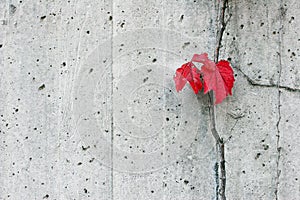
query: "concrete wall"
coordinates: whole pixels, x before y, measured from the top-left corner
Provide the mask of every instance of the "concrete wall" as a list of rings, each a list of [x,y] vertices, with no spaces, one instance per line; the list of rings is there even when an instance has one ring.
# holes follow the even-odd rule
[[[199,200],[216,199],[215,164],[217,160],[214,141],[209,131],[208,98],[201,94],[196,96],[188,86],[182,93],[176,93],[172,79],[176,68],[196,53],[208,52],[213,57],[219,1],[203,0],[151,1],[95,0],[0,0],[0,103],[0,199],[26,200],[37,199],[67,199],[162,200]],[[231,0],[227,11],[232,15],[224,35],[220,57],[231,60],[235,73],[236,82],[233,95],[217,106],[217,124],[220,134],[226,140],[227,196],[228,200],[253,199],[300,200],[300,149],[298,144],[300,139],[300,76],[299,72],[300,20],[300,3],[296,0]]]

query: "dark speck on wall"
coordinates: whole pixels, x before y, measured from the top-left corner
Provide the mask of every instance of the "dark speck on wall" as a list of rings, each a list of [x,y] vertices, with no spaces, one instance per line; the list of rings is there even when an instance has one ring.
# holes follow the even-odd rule
[[[9,7],[9,14],[12,15],[15,13],[17,8],[15,8],[17,7],[12,4],[10,4]]]
[[[43,90],[45,88],[45,84],[43,84],[37,89],[39,90]]]
[[[184,17],[184,15],[181,15],[180,20],[179,18],[179,22],[182,22]]]
[[[143,79],[144,84],[149,78],[150,77],[147,77]]]
[[[261,155],[261,153],[257,153],[255,157],[256,161]]]
[[[89,146],[85,147],[83,146],[82,145],[82,150],[86,151],[87,150],[91,147]]]

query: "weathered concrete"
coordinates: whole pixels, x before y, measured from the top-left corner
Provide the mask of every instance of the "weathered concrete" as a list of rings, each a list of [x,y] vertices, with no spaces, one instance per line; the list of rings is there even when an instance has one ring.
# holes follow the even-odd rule
[[[0,131],[0,199],[101,199],[128,200],[143,199],[147,200],[176,199],[216,199],[215,169],[216,157],[214,140],[209,131],[208,98],[201,94],[196,97],[188,86],[182,93],[176,93],[172,79],[176,68],[196,53],[208,52],[212,58],[214,50],[218,1],[164,1],[160,0],[152,1],[94,1],[90,0],[74,1],[27,1],[1,0],[0,5],[0,112],[1,118]],[[300,3],[295,0],[257,1],[234,1],[229,2],[228,12],[232,14],[224,35],[220,57],[224,59],[230,58],[235,71],[236,81],[233,95],[217,106],[217,124],[220,134],[226,140],[227,192],[228,199],[264,199],[295,200],[300,199],[299,149],[298,145],[300,124],[299,120],[300,96],[299,61]]]

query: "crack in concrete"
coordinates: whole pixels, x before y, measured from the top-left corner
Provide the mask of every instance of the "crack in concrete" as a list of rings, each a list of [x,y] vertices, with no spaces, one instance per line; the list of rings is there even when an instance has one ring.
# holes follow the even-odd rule
[[[219,164],[220,163],[216,162],[214,167],[215,175],[215,182],[216,186],[215,189],[216,196],[216,200],[219,200],[219,194],[218,196],[219,186],[219,171],[218,173],[219,168]],[[215,148],[218,148],[218,144],[217,147]]]
[[[277,150],[276,170],[276,184],[274,194],[275,192],[275,199],[278,200],[278,193],[280,181],[279,181],[281,173],[281,171],[279,168],[280,160],[281,156],[280,137],[280,130],[281,112],[281,90],[280,85],[282,70],[282,58],[281,53],[283,52],[282,47],[283,31],[282,33],[283,27],[283,17],[285,16],[286,12],[283,6],[283,4],[282,0],[280,2],[280,20],[279,39],[279,55],[278,53],[279,59],[279,74],[277,83],[278,93],[278,108],[277,106],[278,114],[278,119],[276,124],[277,134],[276,148]]]
[[[235,69],[237,69],[247,80],[250,85],[255,86],[265,87],[276,88],[282,89],[292,92],[300,92],[300,88],[295,88],[288,86],[286,86],[278,84],[274,84],[270,83],[270,84],[265,83],[261,83],[257,82],[251,78],[244,72],[239,68],[235,67]],[[281,76],[281,71],[280,73],[280,78]],[[280,57],[282,56],[280,55],[279,55]]]
[[[278,104],[277,108],[278,112],[278,119],[276,123],[276,127],[277,133],[276,138],[277,136],[276,147],[277,152],[276,167],[276,184],[274,194],[275,192],[275,199],[278,200],[278,196],[279,180],[281,172],[280,168],[279,170],[279,166],[281,155],[281,147],[279,146],[280,140],[280,127],[279,129],[281,118],[281,88],[279,87],[281,72],[282,68],[281,61],[281,55],[279,54],[280,69],[278,84]],[[280,43],[279,45],[281,45]]]
[[[239,120],[240,119],[236,119],[235,123],[234,124],[230,130],[229,135],[229,136],[225,142],[224,140],[224,144],[228,143],[231,139],[233,137],[232,133],[236,125]]]
[[[217,180],[216,181],[216,199],[226,200],[226,179],[225,156],[225,151],[224,142],[222,138],[220,138],[218,131],[217,133],[216,124],[216,114],[215,110],[216,108],[214,104],[213,103],[213,93],[209,93],[211,109],[210,107],[210,113],[212,126],[211,131],[216,141],[217,160],[217,164],[215,166],[215,176]],[[216,46],[214,58],[214,62],[217,63],[219,58],[220,49],[222,46],[222,38],[227,24],[231,16],[229,13],[229,17],[227,21],[225,21],[225,14],[226,10],[228,7],[228,0],[224,0],[221,5],[219,1],[218,7],[218,11],[217,20],[218,22]],[[216,168],[217,166],[218,168],[217,170]]]

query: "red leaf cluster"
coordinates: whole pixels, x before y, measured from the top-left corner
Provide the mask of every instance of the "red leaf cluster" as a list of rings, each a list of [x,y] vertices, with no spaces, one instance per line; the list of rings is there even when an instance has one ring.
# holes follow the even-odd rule
[[[201,54],[195,54],[190,62],[184,64],[176,70],[176,74],[174,78],[175,83],[177,92],[183,89],[183,88],[188,81],[196,95],[202,89],[202,85],[204,85],[204,94],[212,90],[215,92],[215,97],[216,99],[215,104],[219,104],[225,99],[228,94],[232,96],[232,88],[234,84],[235,79],[234,79],[232,67],[231,67],[229,62],[225,60],[220,60],[217,64],[210,60],[209,59],[207,53]],[[202,63],[201,71],[196,67],[193,62]]]

